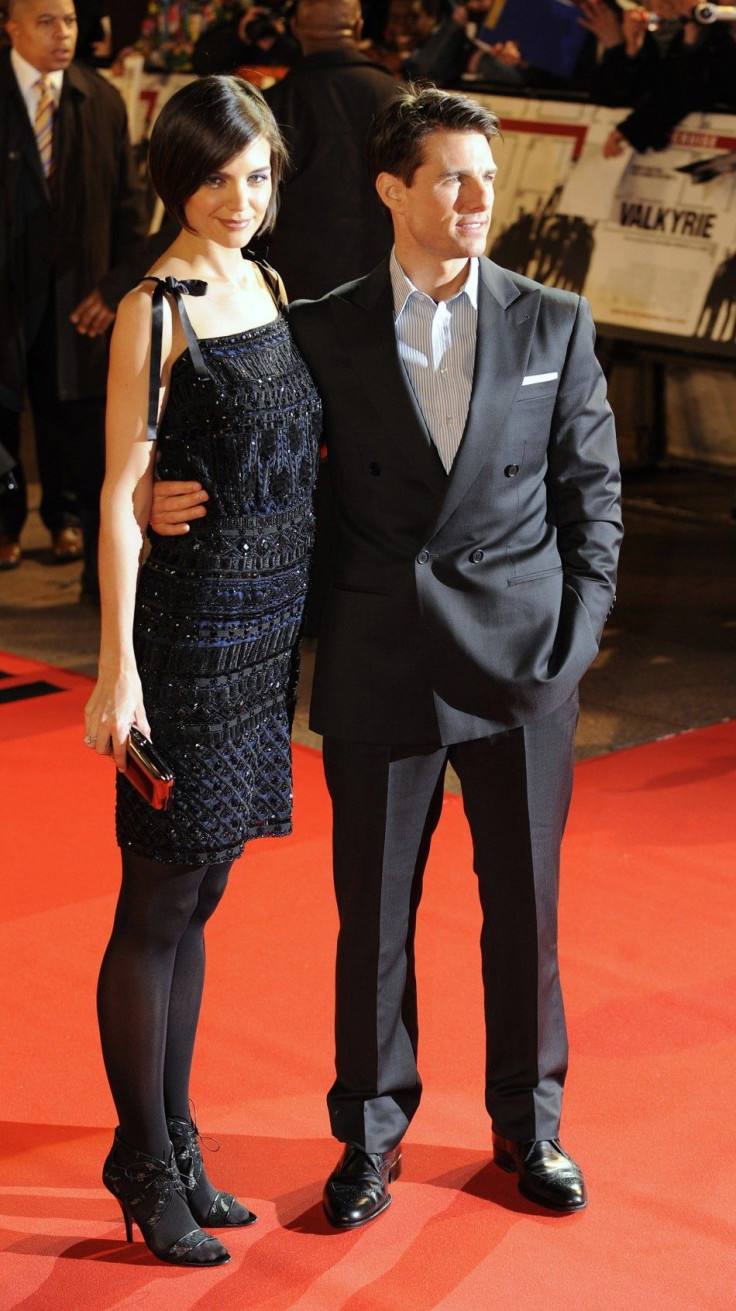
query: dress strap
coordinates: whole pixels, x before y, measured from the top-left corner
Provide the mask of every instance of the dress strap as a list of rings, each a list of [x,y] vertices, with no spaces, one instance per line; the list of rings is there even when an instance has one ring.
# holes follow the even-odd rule
[[[183,300],[183,295],[203,296],[207,290],[207,283],[200,280],[181,281],[169,276],[163,279],[149,275],[140,281],[153,281],[155,285],[152,297],[152,324],[147,431],[148,440],[155,441],[157,436],[158,403],[160,386],[163,326],[163,302],[165,294],[171,296],[176,304],[192,362],[198,377],[209,379],[211,376],[204,362],[198,341],[190,322]]]
[[[243,258],[248,260],[257,266],[263,277],[267,287],[277,307],[281,312],[287,309],[287,303],[282,294],[280,281],[277,272],[264,260],[256,256],[246,248],[241,251]]]

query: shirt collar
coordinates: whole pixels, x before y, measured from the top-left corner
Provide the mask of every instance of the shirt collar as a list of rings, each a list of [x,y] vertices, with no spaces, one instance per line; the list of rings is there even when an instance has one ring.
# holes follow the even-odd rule
[[[57,70],[44,75],[38,69],[23,58],[13,47],[10,53],[11,64],[22,95],[25,99],[40,78],[45,76],[50,85],[55,102],[58,107],[61,94],[64,74],[64,70]]]
[[[426,296],[410,280],[399,263],[394,247],[391,252],[389,264],[394,306],[394,314],[395,320],[399,318],[412,294],[415,293],[419,296]],[[473,308],[477,310],[478,304],[479,261],[476,256],[469,260],[468,276],[462,288],[445,304],[449,305],[465,293]]]

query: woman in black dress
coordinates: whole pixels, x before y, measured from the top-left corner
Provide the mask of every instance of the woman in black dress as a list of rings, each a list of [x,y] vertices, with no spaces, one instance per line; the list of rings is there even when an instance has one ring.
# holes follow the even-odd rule
[[[249,838],[291,831],[290,730],[297,674],[297,645],[305,598],[313,530],[312,498],[321,414],[318,395],[281,312],[284,294],[273,271],[243,256],[242,248],[273,220],[285,152],[274,120],[259,93],[235,77],[208,77],[185,87],[164,106],[151,138],[150,174],[166,208],[183,229],[143,282],[119,306],[111,348],[108,406],[107,473],[103,491],[100,554],[102,633],[98,682],[85,711],[86,744],[117,763],[117,834],[122,853],[122,887],[99,982],[98,1007],[104,1061],[120,1123],[102,1178],[121,1205],[129,1239],[134,1218],[149,1248],[164,1261],[189,1265],[216,1265],[230,1259],[225,1247],[199,1227],[246,1225],[256,1218],[229,1194],[217,1191],[207,1178],[189,1108],[189,1076],[204,975],[203,927],[224,893],[230,867]],[[157,451],[161,477],[200,481],[209,493],[208,513],[185,537],[153,538],[150,553],[139,574],[139,560],[149,513]],[[130,725],[136,726],[170,762],[175,778],[171,807],[154,811],[123,775]]]

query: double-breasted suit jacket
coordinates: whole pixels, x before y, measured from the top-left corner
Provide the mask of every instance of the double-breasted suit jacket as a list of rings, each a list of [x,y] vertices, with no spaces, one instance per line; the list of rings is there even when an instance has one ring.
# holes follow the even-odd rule
[[[311,723],[316,731],[338,738],[387,743],[454,743],[520,724],[550,713],[570,697],[595,655],[614,597],[617,553],[621,537],[620,488],[613,416],[605,397],[605,381],[593,351],[594,331],[588,303],[576,295],[541,286],[480,259],[477,344],[472,394],[464,435],[449,477],[439,459],[397,351],[388,261],[365,278],[337,289],[319,301],[291,306],[292,328],[324,398],[325,427],[338,516],[338,540],[315,668]]]

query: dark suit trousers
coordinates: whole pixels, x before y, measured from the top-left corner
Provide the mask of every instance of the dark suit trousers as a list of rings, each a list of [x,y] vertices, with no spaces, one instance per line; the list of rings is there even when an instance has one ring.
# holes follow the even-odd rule
[[[388,1151],[400,1141],[420,1101],[421,1087],[416,1061],[418,1036],[414,949],[415,924],[431,837],[440,817],[445,769],[449,759],[460,778],[465,813],[470,826],[482,913],[481,949],[486,1029],[486,1106],[497,1132],[519,1141],[557,1137],[567,1059],[567,1040],[557,958],[557,912],[560,846],[571,795],[574,735],[578,709],[577,694],[554,713],[529,725],[448,747],[422,746],[393,747],[325,738],[323,761],[334,814],[334,878],[340,922],[336,974],[336,1080],[327,1097],[333,1132],[338,1140],[355,1142],[371,1153]]]
[[[32,414],[42,497],[40,511],[43,522],[50,532],[81,522],[84,536],[85,554],[84,578],[86,587],[96,587],[97,540],[99,533],[99,500],[104,471],[104,423],[105,401],[103,396],[62,401],[57,386],[56,337],[54,298],[50,296],[38,333],[26,353],[27,391]],[[27,514],[25,478],[19,463],[15,472],[18,489],[0,499],[0,531],[19,537]],[[0,405],[0,440],[12,456],[18,461],[20,441],[20,415]]]

